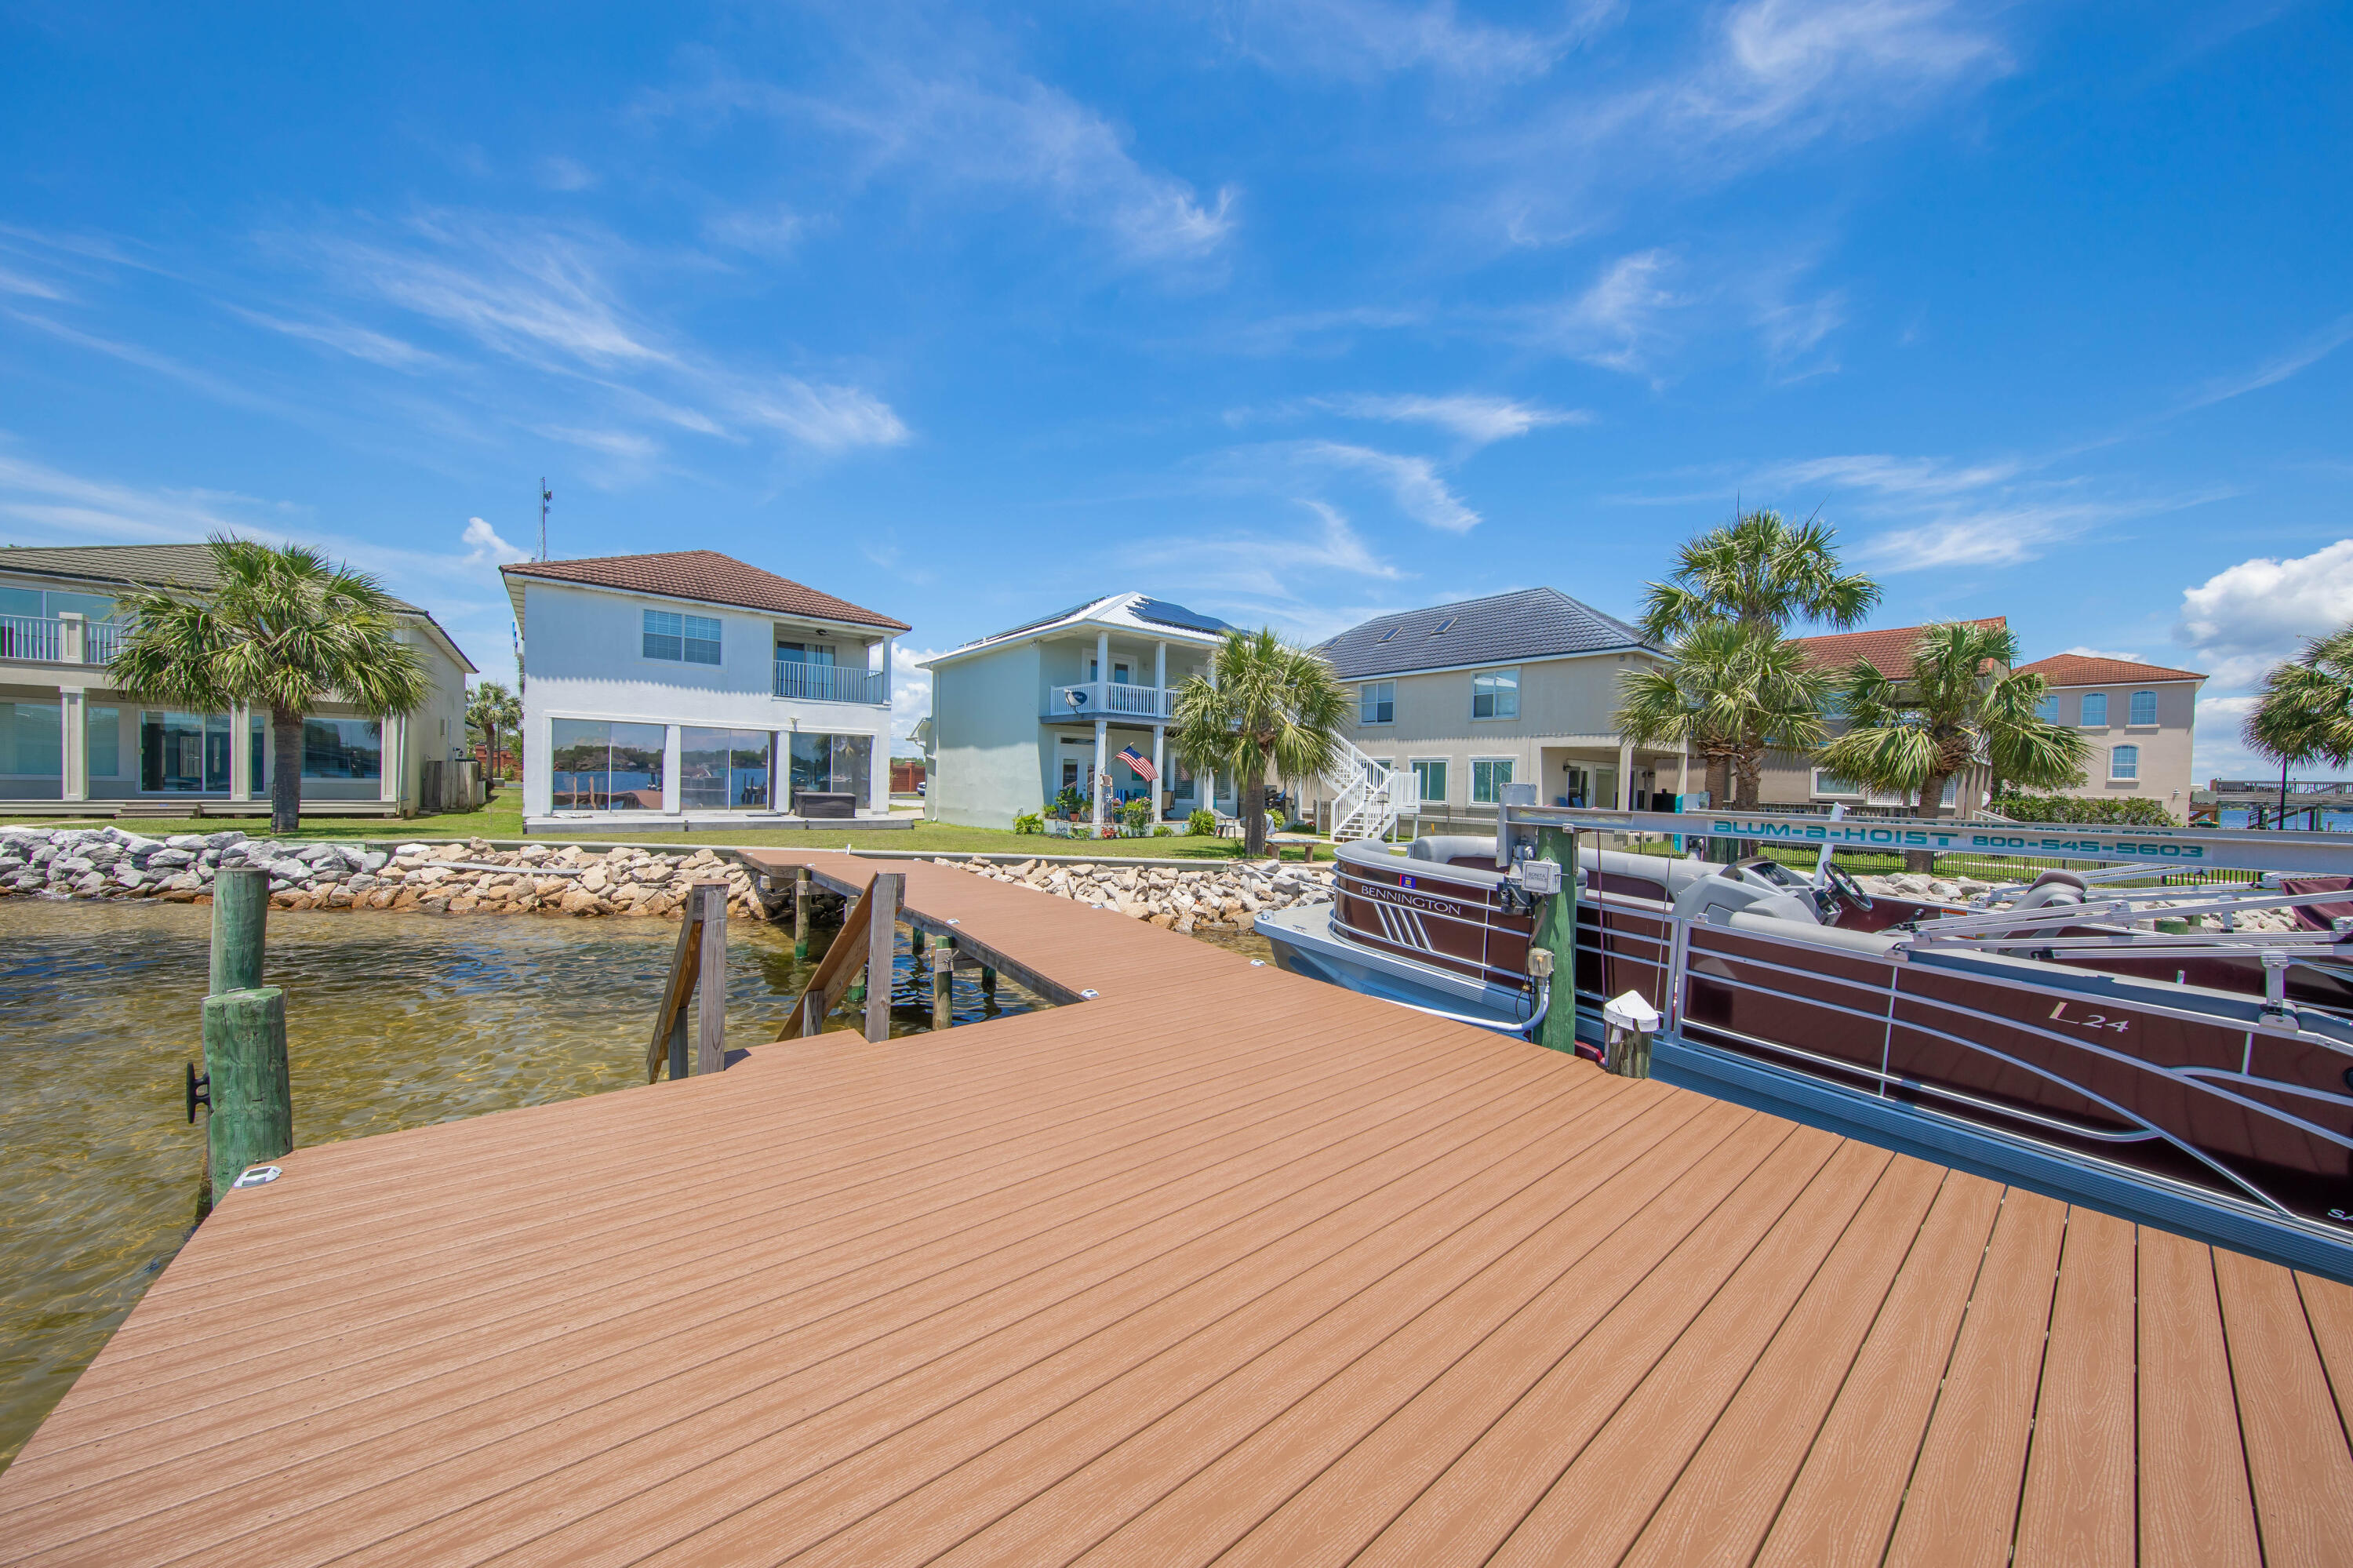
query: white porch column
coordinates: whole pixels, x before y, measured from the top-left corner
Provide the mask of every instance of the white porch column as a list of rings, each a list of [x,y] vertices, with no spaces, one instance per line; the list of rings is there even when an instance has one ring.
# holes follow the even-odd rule
[[[1155,643],[1155,688],[1161,694],[1155,697],[1156,710],[1163,717],[1166,716],[1168,709],[1166,695],[1166,665],[1167,645],[1165,640]]]
[[[229,799],[234,801],[251,801],[256,780],[252,778],[251,709],[248,705],[237,704],[230,708],[231,744]],[[392,777],[390,768],[385,768],[385,777]]]
[[[1166,721],[1171,713],[1166,686],[1166,666],[1167,644],[1164,639],[1155,644],[1155,684],[1157,694],[1155,699],[1157,715],[1163,722],[1154,726],[1154,766],[1156,776],[1151,786],[1153,806],[1152,820],[1156,823],[1165,816],[1161,807],[1162,791],[1168,787],[1166,751]]]
[[[60,792],[62,800],[79,801],[88,800],[87,739],[88,707],[85,692],[76,688],[60,688],[61,721]]]
[[[381,720],[380,801],[398,803],[408,798],[405,788],[407,768],[407,734],[411,719],[408,715],[391,715]],[[232,783],[235,779],[235,761],[232,758]]]
[[[1634,746],[1630,740],[1621,740],[1620,751],[1617,809],[1623,810],[1630,809],[1632,801]]]
[[[1108,683],[1112,675],[1108,649],[1108,631],[1099,631],[1096,643],[1094,678],[1098,683]],[[1106,701],[1100,691],[1096,694],[1099,705]]]
[[[662,812],[667,815],[677,816],[681,810],[681,726],[666,726],[663,755]],[[784,771],[787,781],[786,795],[789,796],[789,754]]]
[[[1103,779],[1107,769],[1108,758],[1107,745],[1108,719],[1099,714],[1094,720],[1093,777],[1091,788],[1092,798],[1092,821],[1099,830],[1105,821],[1105,807]]]
[[[1679,797],[1688,793],[1690,760],[1689,742],[1687,738],[1681,745],[1677,778],[1677,793]]]

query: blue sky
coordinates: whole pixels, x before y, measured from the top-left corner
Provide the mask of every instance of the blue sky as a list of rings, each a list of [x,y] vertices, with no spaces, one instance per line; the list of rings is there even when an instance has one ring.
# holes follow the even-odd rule
[[[1544,582],[1625,615],[1681,540],[1748,503],[1824,516],[1888,590],[1881,624],[2005,613],[2032,656],[2079,647],[2210,671],[2200,770],[2237,771],[2236,715],[2263,664],[2353,611],[2353,16],[2322,3],[1970,5],[1895,0],[1437,6],[1309,0],[1289,5],[380,7],[0,6],[0,541],[181,540],[223,528],[317,541],[434,609],[487,672],[512,673],[496,564],[533,547],[538,478],[554,488],[554,555],[712,546],[899,616],[936,650],[1097,593],[1136,588],[1311,639],[1381,610]]]

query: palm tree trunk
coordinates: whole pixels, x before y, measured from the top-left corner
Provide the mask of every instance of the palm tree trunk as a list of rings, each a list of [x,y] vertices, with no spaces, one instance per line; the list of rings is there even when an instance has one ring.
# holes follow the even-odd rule
[[[1913,814],[1919,819],[1934,821],[1940,813],[1942,796],[1947,775],[1933,773],[1922,785],[1918,802]],[[1905,852],[1905,866],[1907,873],[1933,874],[1935,863],[1934,851],[1908,850]]]
[[[1243,791],[1240,802],[1243,816],[1245,858],[1262,859],[1266,852],[1266,827],[1265,786],[1262,777],[1251,776]]]
[[[271,781],[271,831],[274,835],[291,834],[299,831],[302,746],[301,715],[293,710],[273,707],[271,715],[271,737],[273,751],[273,778]]]

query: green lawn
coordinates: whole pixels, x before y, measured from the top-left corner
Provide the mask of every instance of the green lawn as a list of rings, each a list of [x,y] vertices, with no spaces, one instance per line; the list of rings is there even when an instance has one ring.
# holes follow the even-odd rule
[[[1074,855],[1101,859],[1134,857],[1219,860],[1240,858],[1240,840],[1185,836],[1082,841],[920,821],[909,829],[867,828],[843,822],[807,830],[712,828],[687,833],[628,822],[533,835],[546,843],[609,842],[754,846],[854,847],[922,852]],[[304,818],[300,836],[305,840],[389,842],[452,838],[522,839],[520,792],[507,791],[480,811],[397,819]],[[268,833],[267,818],[207,818],[179,821],[134,819],[119,825],[151,837],[237,828],[257,837]],[[113,819],[22,818],[25,826],[102,826]],[[1330,860],[1331,849],[1324,845],[1317,858]]]

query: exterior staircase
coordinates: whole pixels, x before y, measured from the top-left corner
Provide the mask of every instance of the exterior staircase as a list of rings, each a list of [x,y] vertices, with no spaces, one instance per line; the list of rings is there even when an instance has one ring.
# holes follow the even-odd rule
[[[1330,833],[1335,843],[1367,839],[1385,840],[1394,832],[1399,819],[1404,792],[1413,788],[1412,778],[1375,761],[1345,737],[1335,737],[1335,751],[1323,780],[1334,793]]]

